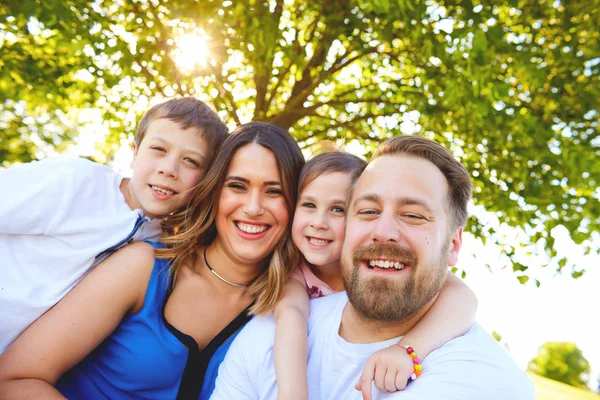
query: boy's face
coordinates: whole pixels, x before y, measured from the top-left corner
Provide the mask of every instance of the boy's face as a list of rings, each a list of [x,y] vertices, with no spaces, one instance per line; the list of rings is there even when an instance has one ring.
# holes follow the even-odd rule
[[[183,130],[178,123],[165,119],[158,119],[151,122],[143,139],[138,147],[134,146],[133,175],[128,185],[126,197],[129,206],[133,209],[141,209],[145,215],[152,218],[163,217],[178,209],[187,205],[192,193],[192,188],[205,176],[211,157],[209,144],[200,131],[195,128]]]

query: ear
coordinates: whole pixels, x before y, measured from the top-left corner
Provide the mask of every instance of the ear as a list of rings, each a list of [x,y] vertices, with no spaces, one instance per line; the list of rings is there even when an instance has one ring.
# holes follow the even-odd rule
[[[462,246],[462,239],[463,227],[457,229],[453,235],[450,243],[448,265],[451,266],[455,266],[458,261],[458,255],[460,250]]]
[[[130,166],[133,170],[134,167],[135,159],[136,159],[137,151],[138,150],[137,146],[134,141],[131,146],[132,152],[133,150],[133,155],[132,160],[130,164]]]

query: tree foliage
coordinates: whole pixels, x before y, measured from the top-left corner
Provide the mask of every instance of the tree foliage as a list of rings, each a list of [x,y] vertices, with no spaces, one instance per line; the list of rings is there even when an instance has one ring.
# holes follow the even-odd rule
[[[0,5],[0,118],[0,160],[3,164],[35,158],[41,142],[65,146],[77,137],[78,126],[72,110],[100,109],[108,132],[103,150],[109,157],[123,138],[130,136],[135,128],[135,105],[154,96],[193,95],[211,102],[233,124],[262,119],[289,129],[303,146],[312,146],[324,139],[363,144],[367,155],[381,140],[404,131],[434,138],[453,150],[473,175],[475,203],[496,214],[502,224],[521,228],[528,238],[521,246],[541,246],[551,258],[558,256],[551,229],[563,224],[575,242],[590,247],[590,233],[598,230],[600,211],[598,183],[600,179],[598,113],[600,53],[598,0],[555,1],[497,0],[486,2],[447,0],[371,0],[301,1],[161,0],[103,1],[65,0],[60,2],[9,0]],[[176,62],[179,36],[201,32],[209,38],[210,55],[206,64],[185,68]],[[513,268],[522,284],[529,279],[528,267],[515,256],[518,249],[473,216],[468,229],[476,236],[498,242],[513,262]],[[567,259],[553,260],[559,271],[567,265]],[[582,268],[570,265],[574,277],[582,274]],[[26,140],[29,131],[38,142]]]
[[[565,342],[546,342],[540,348],[536,357],[529,362],[528,369],[538,375],[568,384],[575,387],[588,389],[587,384],[591,369],[589,363],[575,343]]]

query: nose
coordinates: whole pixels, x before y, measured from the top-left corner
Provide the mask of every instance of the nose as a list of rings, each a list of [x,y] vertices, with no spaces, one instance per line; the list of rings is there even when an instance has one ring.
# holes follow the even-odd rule
[[[310,226],[315,229],[320,230],[324,230],[328,229],[328,220],[326,215],[326,211],[317,211],[313,216],[310,222]]]
[[[244,211],[246,215],[253,217],[260,216],[264,211],[262,201],[262,194],[258,191],[254,191],[249,194],[243,207],[243,211]]]
[[[372,236],[373,241],[383,243],[399,243],[401,238],[400,228],[396,219],[391,213],[382,213],[376,221],[373,229]]]
[[[178,160],[173,157],[165,157],[162,161],[159,167],[159,173],[168,177],[172,179],[178,179],[178,167],[179,165]]]

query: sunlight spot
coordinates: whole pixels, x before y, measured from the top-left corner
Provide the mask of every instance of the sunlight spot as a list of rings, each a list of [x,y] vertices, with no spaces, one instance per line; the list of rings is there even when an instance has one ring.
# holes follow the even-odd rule
[[[175,39],[176,45],[173,56],[175,62],[182,72],[191,72],[200,67],[206,66],[210,54],[208,46],[208,41],[210,38],[201,31],[197,34],[187,34]]]

